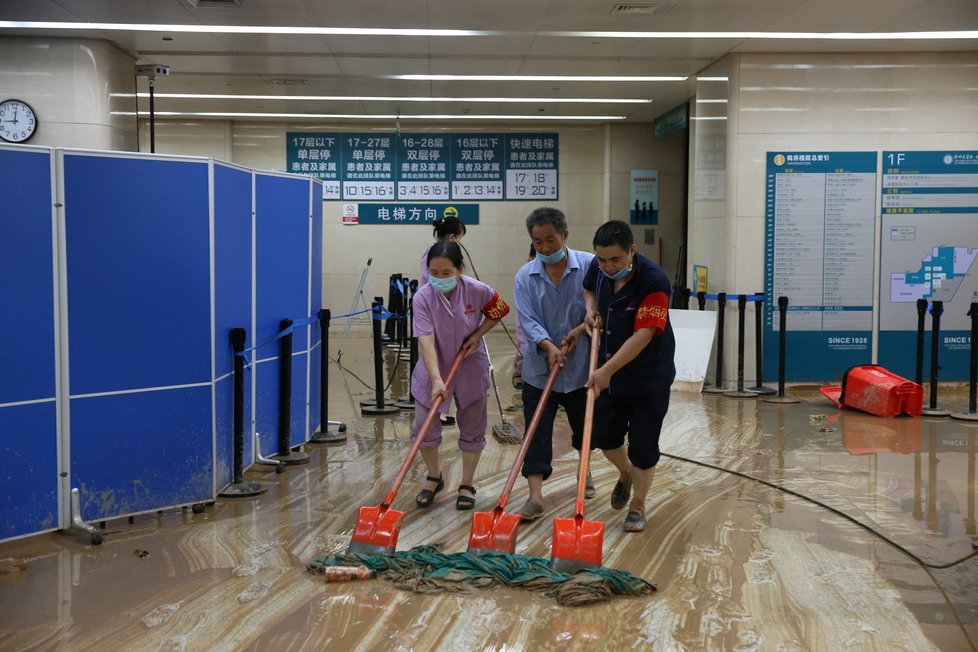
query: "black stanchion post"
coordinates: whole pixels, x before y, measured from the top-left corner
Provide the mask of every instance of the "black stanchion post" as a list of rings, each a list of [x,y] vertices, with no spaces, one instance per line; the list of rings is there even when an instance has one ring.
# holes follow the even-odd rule
[[[409,298],[408,303],[408,316],[411,334],[410,343],[410,355],[408,375],[408,397],[395,403],[398,408],[405,410],[411,410],[415,409],[415,400],[411,387],[411,382],[413,377],[413,373],[418,361],[418,343],[417,339],[413,334],[413,290],[416,289],[416,281],[412,281],[412,294]]]
[[[717,351],[715,371],[716,373],[715,385],[712,387],[704,388],[703,392],[710,393],[722,393],[726,392],[723,386],[723,360],[724,338],[724,317],[727,294],[721,291],[717,296],[718,311],[717,318]]]
[[[978,376],[978,302],[972,302],[967,314],[971,319],[970,350],[969,395],[969,412],[959,412],[951,415],[953,419],[972,422],[978,422]]]
[[[310,439],[308,443],[321,444],[334,444],[346,442],[347,436],[342,434],[346,429],[346,425],[342,421],[328,421],[328,394],[329,332],[331,313],[330,309],[321,309],[318,313],[320,328],[320,422],[319,428]],[[329,430],[330,425],[338,426],[338,431]]]
[[[393,405],[386,405],[384,399],[385,381],[384,383],[381,333],[382,297],[375,297],[372,306],[372,322],[374,355],[375,399],[372,403],[368,402],[361,402],[361,411],[363,415],[384,415],[397,413],[400,409]]]
[[[271,456],[271,459],[286,465],[295,465],[309,463],[308,455],[301,451],[291,451],[292,385],[292,360],[293,334],[290,330],[280,338],[279,372],[280,370],[279,387],[278,453]],[[291,328],[293,322],[289,319],[283,319],[280,323],[280,330],[285,331]]]
[[[405,325],[405,320],[397,317],[405,315],[406,299],[404,293],[403,278],[402,274],[395,274],[394,282],[396,287],[395,290],[395,300],[394,305],[388,309],[394,313],[394,344],[400,347],[404,343]]]
[[[725,392],[724,396],[735,398],[756,398],[759,394],[746,391],[744,387],[745,340],[745,314],[746,310],[747,296],[743,294],[738,295],[738,334],[737,385],[734,391]]]
[[[923,385],[924,350],[925,320],[928,306],[928,300],[922,298],[917,300],[916,304],[917,310],[917,329],[916,352],[915,382],[920,385]]]
[[[244,432],[244,354],[246,338],[246,331],[242,328],[233,328],[230,333],[231,345],[234,353],[233,396],[233,478],[231,483],[219,492],[217,496],[229,498],[260,495],[267,492],[267,488],[255,482],[245,482],[243,478]]]
[[[763,291],[759,291],[754,294],[762,298],[754,302],[755,306],[755,349],[756,385],[747,389],[760,395],[771,395],[775,394],[775,390],[764,386],[763,375],[763,337],[764,315],[764,306],[765,296]]]
[[[925,408],[921,411],[922,416],[935,417],[945,417],[950,415],[949,411],[937,407],[937,402],[939,367],[940,333],[940,323],[943,310],[943,301],[932,301],[931,313],[932,317],[931,340],[930,385],[929,407]]]
[[[778,374],[778,390],[776,396],[763,398],[764,402],[788,404],[789,403],[799,403],[801,400],[785,394],[786,360],[786,316],[789,300],[785,295],[778,297],[779,323],[779,351]]]
[[[395,274],[390,274],[389,281],[387,306],[389,312],[396,312],[397,308],[397,292],[395,288]],[[383,342],[392,342],[395,338],[395,321],[392,317],[385,320],[383,328],[382,339]],[[383,303],[382,297],[375,297],[375,300],[380,298]]]
[[[706,291],[697,291],[697,297],[698,309],[701,311],[705,310],[706,300]]]
[[[682,288],[682,308],[688,311],[691,295],[691,288]]]

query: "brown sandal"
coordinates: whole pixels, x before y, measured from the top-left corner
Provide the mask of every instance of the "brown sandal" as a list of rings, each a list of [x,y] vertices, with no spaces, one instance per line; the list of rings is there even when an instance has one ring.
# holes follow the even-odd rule
[[[416,497],[416,503],[418,507],[426,508],[432,506],[435,495],[441,491],[445,487],[443,474],[437,478],[428,475],[425,480],[437,483],[434,490],[424,489],[419,492]]]

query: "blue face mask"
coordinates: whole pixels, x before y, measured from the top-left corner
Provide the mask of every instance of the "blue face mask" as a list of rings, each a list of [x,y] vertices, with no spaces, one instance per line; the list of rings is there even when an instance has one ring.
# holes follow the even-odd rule
[[[454,275],[448,278],[443,278],[429,277],[429,282],[435,290],[443,294],[445,294],[453,290],[456,286],[458,282],[458,275]]]
[[[549,255],[545,255],[538,252],[536,254],[536,258],[540,260],[545,264],[554,264],[559,262],[565,258],[566,254],[566,249],[562,246],[561,249]]]
[[[606,272],[602,269],[602,273],[608,278],[612,280],[621,280],[630,273],[633,267],[633,263],[629,263],[629,264],[621,269],[613,275]]]

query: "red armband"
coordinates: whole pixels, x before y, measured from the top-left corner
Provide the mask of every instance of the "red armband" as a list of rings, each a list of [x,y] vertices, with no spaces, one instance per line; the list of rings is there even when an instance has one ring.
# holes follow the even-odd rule
[[[661,291],[649,294],[644,298],[636,311],[634,323],[634,329],[638,330],[642,328],[652,328],[657,329],[657,333],[665,330],[667,320],[669,299],[666,293]]]
[[[495,292],[492,298],[483,309],[482,314],[486,319],[495,320],[500,320],[508,314],[510,310],[509,306],[503,301],[497,292]]]

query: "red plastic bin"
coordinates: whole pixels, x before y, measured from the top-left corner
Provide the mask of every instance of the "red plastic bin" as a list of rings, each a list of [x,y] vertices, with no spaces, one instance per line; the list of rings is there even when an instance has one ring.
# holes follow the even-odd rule
[[[832,386],[820,388],[821,393],[841,407],[849,407],[882,417],[894,417],[900,415],[920,416],[924,391],[921,385],[892,373],[878,365],[860,365],[850,369],[844,374],[842,386]]]

